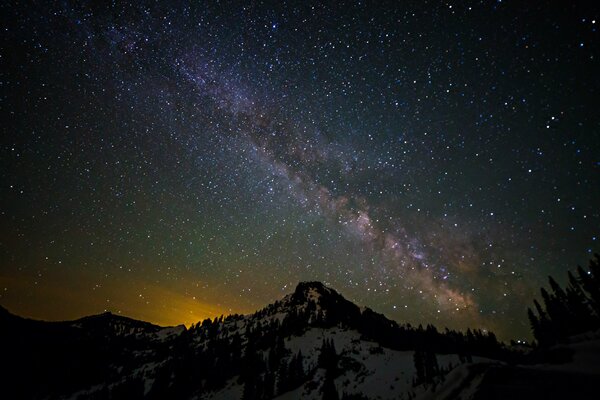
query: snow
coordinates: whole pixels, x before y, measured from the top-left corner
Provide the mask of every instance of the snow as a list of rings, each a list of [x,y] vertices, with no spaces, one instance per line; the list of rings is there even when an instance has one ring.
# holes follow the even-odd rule
[[[488,367],[497,363],[480,360],[473,363],[459,365],[447,374],[443,382],[439,382],[435,385],[430,385],[426,387],[420,386],[414,389],[416,395],[415,400],[452,400],[459,398],[463,400],[474,398],[476,393]]]
[[[559,364],[541,364],[533,366],[522,366],[525,368],[549,371],[561,371],[571,373],[593,374],[600,375],[600,364],[598,361],[600,358],[600,339],[583,341],[562,345],[558,345],[553,348],[556,349],[566,349],[572,351],[572,358],[570,362]]]
[[[309,387],[309,385],[305,384],[291,391],[282,394],[273,400],[295,400],[299,399],[308,400],[321,400],[323,396],[320,390],[321,389],[320,384],[313,387]],[[325,370],[321,369],[316,371],[313,382],[323,382],[325,378]]]
[[[415,351],[398,351],[383,347],[377,343],[363,339],[357,331],[339,327],[327,328],[309,327],[302,335],[285,338],[284,345],[289,350],[288,361],[300,351],[303,355],[304,369],[309,374],[309,381],[297,388],[279,396],[276,400],[313,399],[322,399],[321,386],[325,379],[325,370],[317,368],[319,355],[324,339],[331,339],[339,357],[340,374],[334,381],[339,395],[361,393],[374,400],[408,399],[410,393],[420,400],[445,399],[454,399],[459,397],[464,400],[475,397],[482,381],[490,367],[503,365],[495,361],[473,356],[472,364],[461,364],[458,354],[437,355],[438,366],[443,369],[449,369],[450,365],[454,367],[443,380],[427,385],[413,386],[415,371],[413,357]],[[227,318],[218,327],[218,337],[223,338],[239,334],[243,341],[247,327],[258,323],[264,324],[277,320],[281,322],[294,310],[303,310],[312,302],[320,309],[319,303],[327,293],[321,288],[308,286],[304,293],[306,301],[292,303],[292,294],[257,314]],[[580,372],[600,373],[600,367],[596,362],[600,356],[600,331],[595,336],[590,334],[563,346],[571,350],[574,354],[572,362],[560,365],[521,366],[527,368]],[[125,324],[117,323],[109,325],[118,334],[144,334],[149,340],[167,341],[176,337],[186,330],[185,326],[166,327],[150,332]],[[241,399],[244,385],[238,382],[238,376],[228,380],[223,388],[214,392],[199,394],[192,398],[200,400],[214,400]],[[165,359],[157,362],[142,364],[127,375],[143,379],[145,395],[150,392],[158,370]],[[135,351],[135,356],[143,361],[151,359],[150,349]],[[204,335],[200,334],[192,340],[200,347],[208,346]],[[97,389],[92,387],[78,394],[90,393]],[[269,353],[261,350],[266,359]],[[368,308],[362,307],[361,313]]]
[[[102,384],[98,384],[100,385],[95,385],[90,387],[87,389],[79,391],[73,393],[69,396],[64,397],[65,400],[77,400],[86,396],[88,396],[92,394],[97,391],[100,391],[105,386]]]
[[[320,300],[321,294],[314,288],[310,288],[307,294],[307,299],[310,301],[318,302],[319,298]]]
[[[600,374],[600,363],[597,362],[600,358],[600,340],[595,340],[573,344],[566,346],[574,352],[572,361],[569,366],[571,371],[575,371],[585,373],[591,373]]]
[[[340,376],[334,380],[339,394],[345,393],[349,394],[358,393],[366,394],[373,399],[396,399],[406,397],[407,392],[414,390],[412,384],[415,372],[413,358],[414,351],[397,351],[379,346],[377,343],[363,340],[358,332],[336,328],[326,329],[314,328],[309,330],[301,336],[294,336],[285,341],[285,346],[295,355],[300,349],[304,357],[305,370],[309,371],[316,367],[321,346],[324,338],[332,339],[337,352],[340,356],[341,366],[346,366]],[[308,384],[278,397],[277,400],[282,400],[302,398],[304,399],[321,398],[320,385],[323,380],[322,371],[318,370],[313,381],[318,382],[317,389],[310,393]],[[441,368],[446,368],[451,364],[455,366],[461,364],[458,355],[437,355],[438,363]],[[487,361],[476,357],[475,361]]]
[[[186,329],[184,325],[179,325],[177,326],[161,328],[159,331],[155,333],[155,337],[159,340],[163,341],[173,336],[177,336],[184,332]]]
[[[154,383],[155,379],[153,378],[145,378],[144,381],[144,396],[146,396],[150,391]]]
[[[571,351],[572,357],[568,362],[557,364],[518,365],[512,367],[500,362],[483,358],[474,357],[473,363],[460,365],[454,369],[445,377],[445,381],[438,384],[435,388],[431,385],[427,388],[421,387],[415,388],[416,400],[455,399],[458,395],[464,400],[475,398],[482,383],[488,372],[496,371],[508,368],[515,373],[517,378],[506,381],[502,380],[501,387],[518,393],[522,384],[519,379],[531,376],[545,379],[562,375],[544,375],[548,373],[564,373],[565,377],[586,376],[593,380],[600,375],[600,366],[597,361],[600,357],[600,335],[591,332],[570,339],[570,343],[553,346],[552,351]],[[497,376],[487,383],[488,390],[498,384]],[[442,357],[438,356],[438,360]]]
[[[224,400],[241,399],[243,392],[243,385],[237,383],[238,378],[237,376],[227,382],[224,388],[218,391],[206,393],[195,398],[199,400]]]

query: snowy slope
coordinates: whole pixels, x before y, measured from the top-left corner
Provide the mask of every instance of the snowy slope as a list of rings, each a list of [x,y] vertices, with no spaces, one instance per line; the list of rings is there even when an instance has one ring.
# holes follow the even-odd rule
[[[276,397],[277,400],[309,399],[322,399],[320,388],[325,374],[324,370],[316,368],[321,346],[324,339],[332,339],[340,358],[340,367],[344,372],[334,380],[338,393],[355,394],[365,394],[370,399],[390,399],[407,398],[409,392],[417,390],[413,388],[413,380],[415,373],[413,358],[414,351],[398,351],[385,348],[374,342],[361,339],[361,335],[355,331],[341,328],[322,329],[317,327],[307,330],[302,336],[291,336],[285,340],[285,347],[295,354],[301,351],[304,356],[304,366],[307,371],[315,369],[314,376],[304,384],[293,390]],[[240,398],[243,387],[233,379],[222,390],[197,398],[216,400]],[[460,365],[459,357],[455,354],[437,356],[440,367],[446,367]],[[475,357],[474,362],[482,362],[486,359]]]
[[[475,358],[473,363],[459,365],[446,375],[444,381],[435,386],[415,388],[416,400],[495,399],[527,400],[536,399],[597,399],[600,377],[600,332],[590,332],[573,338],[568,343],[555,345],[548,349],[538,350],[543,354],[559,354],[566,359],[561,362],[512,365],[497,361]]]
[[[600,354],[600,335],[580,337],[556,350],[573,356],[561,365],[549,364],[512,366],[494,359],[512,353],[492,336],[481,332],[439,332],[432,326],[417,328],[399,324],[367,308],[361,308],[347,300],[336,291],[317,282],[301,282],[294,291],[280,300],[250,315],[235,315],[203,321],[190,327],[163,327],[107,313],[70,322],[54,323],[27,320],[5,313],[0,316],[9,329],[0,332],[0,343],[11,343],[10,347],[2,348],[7,364],[15,366],[9,378],[9,393],[20,393],[22,398],[51,398],[64,399],[121,398],[225,400],[246,398],[265,399],[321,399],[327,382],[342,398],[346,395],[360,395],[368,399],[470,399],[493,398],[493,393],[501,393],[514,400],[520,399],[518,393],[530,393],[524,381],[539,382],[548,377],[559,383],[559,377],[576,375],[575,381],[586,390],[590,380],[578,377],[584,373],[597,379]],[[434,357],[441,372],[428,383],[416,385],[415,349]],[[325,346],[330,343],[334,350],[328,361],[324,361]],[[298,373],[298,360],[302,362]]]

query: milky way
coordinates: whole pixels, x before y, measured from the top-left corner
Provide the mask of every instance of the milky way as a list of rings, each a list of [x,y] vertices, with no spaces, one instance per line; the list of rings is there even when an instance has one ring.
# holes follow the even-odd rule
[[[401,322],[435,324],[441,327],[494,329],[503,339],[529,336],[525,310],[550,273],[562,281],[568,269],[585,262],[598,247],[600,184],[599,10],[579,4],[524,4],[510,1],[412,2],[332,4],[244,2],[179,4],[135,2],[112,5],[78,2],[31,6],[2,4],[2,96],[0,302],[12,311],[37,318],[64,319],[109,310],[163,324],[188,323],[223,313],[250,312],[289,293],[299,280],[321,280],[358,304],[366,305]]]

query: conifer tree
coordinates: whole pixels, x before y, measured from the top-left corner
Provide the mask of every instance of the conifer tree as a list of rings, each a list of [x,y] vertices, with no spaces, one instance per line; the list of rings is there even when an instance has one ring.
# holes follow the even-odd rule
[[[425,381],[425,366],[424,353],[420,350],[416,350],[413,355],[413,362],[415,367],[416,373],[416,378],[414,384],[414,386],[421,384]]]
[[[335,371],[337,368],[337,354],[335,348],[334,343],[332,339],[324,339],[320,352],[318,362],[318,366],[325,369]]]
[[[577,277],[572,273],[568,271],[568,284],[565,290],[555,281],[553,277],[549,277],[549,283],[552,293],[548,292],[544,287],[540,291],[544,304],[543,308],[537,300],[533,302],[538,315],[528,308],[528,315],[534,336],[540,345],[545,346],[567,338],[572,335],[595,329],[600,328],[600,257],[596,254],[594,259],[590,261],[589,270],[585,271],[581,266],[577,267]]]
[[[339,396],[332,376],[329,376],[329,372],[324,381],[322,388],[323,400],[339,400]]]
[[[440,374],[437,358],[434,352],[428,351],[425,354],[425,378],[426,382],[430,383],[434,381],[435,377],[436,377]]]

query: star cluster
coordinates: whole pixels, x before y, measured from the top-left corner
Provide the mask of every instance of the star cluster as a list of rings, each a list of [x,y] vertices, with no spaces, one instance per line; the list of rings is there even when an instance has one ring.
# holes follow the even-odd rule
[[[0,183],[0,302],[16,312],[40,318],[61,319],[108,310],[165,324],[188,323],[221,313],[250,312],[290,292],[299,280],[321,280],[349,298],[403,322],[492,329],[503,338],[528,336],[525,308],[550,273],[562,280],[567,269],[584,262],[597,248],[600,220],[600,105],[598,9],[582,4],[504,1],[454,2],[412,1],[331,3],[307,2],[116,2],[45,2],[32,6],[3,3],[1,96],[2,128]]]

